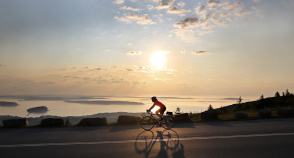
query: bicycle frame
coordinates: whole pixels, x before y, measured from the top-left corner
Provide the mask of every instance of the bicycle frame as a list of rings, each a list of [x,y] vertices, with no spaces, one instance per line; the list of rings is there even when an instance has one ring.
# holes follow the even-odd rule
[[[163,115],[161,118],[158,114],[154,113],[151,113],[148,109],[147,112],[149,115],[145,116],[147,115],[143,116],[143,117],[140,122],[141,127],[147,131],[152,129],[154,126],[154,124],[157,124],[168,130],[173,127],[174,123],[173,117],[168,114],[169,115]],[[154,116],[154,115],[159,116],[161,119],[160,120],[155,117]]]
[[[160,115],[150,112],[148,113],[150,114],[149,118],[151,118],[157,122],[159,124],[160,123],[154,116],[154,115],[158,116]]]

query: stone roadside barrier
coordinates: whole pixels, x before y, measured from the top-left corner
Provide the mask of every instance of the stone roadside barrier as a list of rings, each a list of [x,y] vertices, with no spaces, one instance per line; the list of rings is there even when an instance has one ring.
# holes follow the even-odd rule
[[[27,127],[28,125],[28,120],[26,119],[12,119],[8,120],[3,120],[2,122],[4,127]]]
[[[100,126],[107,125],[107,121],[106,117],[102,117],[104,118],[84,118],[80,121],[78,125],[83,126]]]

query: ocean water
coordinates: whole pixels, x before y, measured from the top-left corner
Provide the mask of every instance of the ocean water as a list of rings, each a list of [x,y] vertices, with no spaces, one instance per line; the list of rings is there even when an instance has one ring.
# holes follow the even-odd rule
[[[53,97],[49,97],[47,98],[43,96],[39,98],[35,96],[28,99],[28,97],[6,97],[0,96],[0,101],[12,102],[16,102],[19,106],[0,106],[0,115],[7,115],[24,117],[28,115],[27,109],[40,106],[46,106],[50,110],[45,113],[32,113],[28,116],[33,117],[38,117],[44,115],[69,116],[79,116],[90,115],[100,113],[129,112],[130,113],[144,112],[151,107],[153,103],[149,97],[98,97],[78,97],[80,98],[72,97],[59,98]],[[165,104],[167,108],[167,111],[176,111],[177,107],[181,108],[181,112],[191,112],[195,113],[200,112],[207,110],[208,106],[211,105],[216,108],[233,104],[237,102],[237,97],[212,97],[202,96],[192,97],[158,97],[158,100]],[[249,101],[254,99],[248,97],[242,97],[244,102]]]

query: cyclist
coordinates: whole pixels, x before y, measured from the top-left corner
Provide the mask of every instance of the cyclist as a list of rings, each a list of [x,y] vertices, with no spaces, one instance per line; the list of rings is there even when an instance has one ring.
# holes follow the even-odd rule
[[[166,106],[164,104],[157,100],[157,98],[155,96],[151,98],[152,102],[154,102],[154,103],[148,111],[149,113],[151,110],[152,109],[156,106],[160,107],[159,108],[155,113],[156,114],[158,114],[156,115],[160,117],[160,125],[161,123],[162,117],[166,109]]]

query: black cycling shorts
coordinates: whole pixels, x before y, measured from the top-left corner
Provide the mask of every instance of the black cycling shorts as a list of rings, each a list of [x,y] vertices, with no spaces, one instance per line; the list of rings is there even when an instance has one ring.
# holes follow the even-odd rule
[[[164,108],[160,108],[154,113],[159,114],[157,113],[164,114],[165,110],[166,112],[166,107],[162,107]]]

